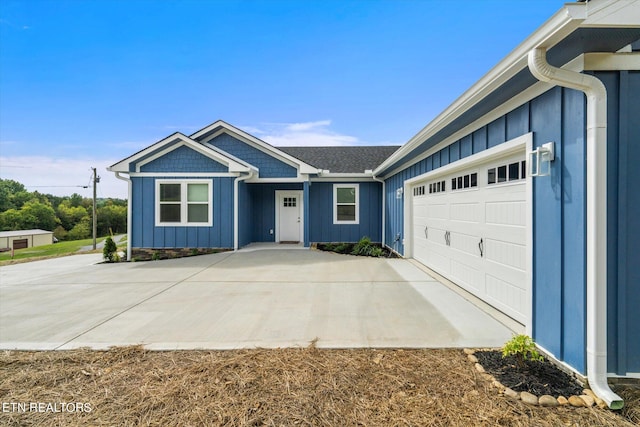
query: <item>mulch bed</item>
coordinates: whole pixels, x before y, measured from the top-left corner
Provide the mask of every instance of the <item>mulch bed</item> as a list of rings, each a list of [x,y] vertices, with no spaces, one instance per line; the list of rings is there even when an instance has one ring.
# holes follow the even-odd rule
[[[21,412],[17,410],[0,412],[0,425],[17,426],[143,425],[156,426],[178,425],[193,426],[278,426],[282,425],[337,426],[359,425],[368,426],[463,426],[486,425],[519,426],[633,426],[621,414],[594,408],[553,408],[531,407],[500,395],[473,367],[460,349],[379,350],[371,349],[327,350],[312,347],[299,349],[152,352],[139,347],[119,347],[106,352],[86,350],[39,352],[0,352],[0,398],[3,404],[41,402],[45,411]],[[78,402],[83,410],[63,413],[47,411],[46,404]]]
[[[539,362],[527,360],[524,367],[518,367],[515,356],[502,357],[501,351],[478,351],[473,354],[477,357],[478,361],[488,373],[492,374],[500,383],[518,392],[526,391],[537,396],[548,395],[555,397],[562,396],[566,397],[582,394],[583,387],[572,377],[545,359]]]
[[[340,254],[351,255],[355,245],[354,243],[318,243],[315,248],[322,251],[338,253]],[[382,253],[381,257],[392,258],[398,258],[398,255],[394,252],[383,246],[379,244],[372,244],[382,249]]]

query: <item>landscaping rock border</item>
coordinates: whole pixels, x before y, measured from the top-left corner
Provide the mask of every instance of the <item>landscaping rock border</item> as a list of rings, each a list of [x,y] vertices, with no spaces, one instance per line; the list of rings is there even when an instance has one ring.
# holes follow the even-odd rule
[[[463,351],[476,370],[482,377],[491,383],[493,387],[497,389],[499,393],[510,399],[516,400],[520,400],[527,404],[532,406],[555,407],[563,406],[582,407],[590,407],[597,406],[602,409],[607,409],[607,404],[595,395],[591,389],[584,388],[581,395],[573,395],[568,397],[562,396],[555,397],[548,395],[537,396],[528,392],[517,392],[503,385],[490,374],[486,372],[482,365],[479,363],[475,353],[480,350],[465,348]]]

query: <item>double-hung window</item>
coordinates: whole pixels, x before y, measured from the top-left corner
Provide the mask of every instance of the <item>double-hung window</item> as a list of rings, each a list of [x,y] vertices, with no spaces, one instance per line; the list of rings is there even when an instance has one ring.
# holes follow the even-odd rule
[[[359,224],[359,188],[358,184],[334,184],[334,224]]]
[[[172,180],[168,181],[156,181],[156,226],[211,226],[212,222],[211,181],[205,180],[195,180],[185,181]]]

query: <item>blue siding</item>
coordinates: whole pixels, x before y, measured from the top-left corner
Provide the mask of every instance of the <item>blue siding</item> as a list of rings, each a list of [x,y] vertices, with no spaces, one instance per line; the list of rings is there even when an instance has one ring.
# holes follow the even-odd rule
[[[584,349],[586,345],[586,266],[586,136],[585,132],[586,120],[586,99],[580,91],[565,90],[563,94],[562,129],[563,135],[562,156],[560,160],[562,189],[562,235],[563,255],[562,278],[563,287],[562,304],[562,344],[564,361],[582,372],[586,369]],[[543,303],[542,298],[538,298],[540,307]]]
[[[132,248],[171,248],[176,247],[199,248],[233,248],[233,202],[233,178],[209,178],[213,183],[213,227],[155,227],[155,178],[145,177],[132,177],[133,216],[132,221]]]
[[[506,120],[504,115],[488,125],[487,130],[487,144],[488,148],[496,146],[506,141]]]
[[[530,132],[534,134],[534,147],[550,141],[556,141],[557,160],[553,163],[551,176],[534,179],[534,246],[533,335],[537,342],[559,359],[565,361],[581,372],[585,372],[585,332],[586,264],[585,241],[586,237],[585,196],[585,102],[583,94],[576,91],[555,88],[449,145],[449,160],[455,161],[458,143],[461,159]],[[388,245],[403,254],[403,199],[396,199],[395,192],[407,180],[416,176],[413,168],[407,168],[386,179],[386,213],[385,236]],[[428,170],[442,166],[444,149],[424,159]]]
[[[228,167],[186,146],[182,146],[140,167],[141,172],[165,172],[169,173],[188,172],[228,172]]]
[[[333,224],[333,186],[334,182],[313,182],[309,189],[310,208],[309,217],[310,242],[355,242],[364,236],[369,236],[373,242],[381,242],[381,211],[382,184],[375,182],[359,182],[359,224]]]
[[[535,148],[549,141],[556,141],[556,159],[552,167],[551,176],[533,179],[534,205],[533,212],[534,242],[533,255],[534,259],[533,272],[533,280],[535,284],[533,291],[533,311],[534,317],[533,336],[543,347],[562,360],[562,282],[562,210],[560,202],[563,190],[560,185],[561,176],[562,148],[560,142],[562,138],[562,89],[555,88],[531,101],[531,125],[535,130],[533,143]]]
[[[304,199],[303,208],[304,208],[303,215],[304,221],[303,225],[304,243],[305,248],[310,246],[310,202],[310,182],[306,180],[303,184],[303,201]]]
[[[225,133],[209,141],[209,143],[226,152],[249,163],[259,169],[259,174],[260,178],[274,178],[278,177],[289,178],[298,176],[296,168],[289,165]]]
[[[247,184],[249,195],[251,199],[251,211],[250,215],[251,233],[251,242],[275,242],[275,190],[303,190],[303,183],[278,183],[276,184]],[[274,229],[273,235],[269,232]]]
[[[640,372],[640,308],[640,271],[637,266],[640,262],[640,220],[640,192],[637,188],[634,171],[640,163],[640,130],[637,115],[640,110],[640,72],[599,72],[595,75],[604,82],[607,88],[608,100],[608,189],[608,244],[607,248],[608,260],[608,293],[607,297],[608,321],[608,371],[621,375]]]
[[[487,138],[487,128],[486,126],[472,133],[472,137],[473,143],[473,155],[484,150],[488,147]]]
[[[253,200],[250,193],[250,184],[246,184],[243,180],[238,183],[238,209],[239,213],[238,224],[238,244],[240,248],[252,242],[252,228],[253,218],[252,218],[254,210],[253,205]]]

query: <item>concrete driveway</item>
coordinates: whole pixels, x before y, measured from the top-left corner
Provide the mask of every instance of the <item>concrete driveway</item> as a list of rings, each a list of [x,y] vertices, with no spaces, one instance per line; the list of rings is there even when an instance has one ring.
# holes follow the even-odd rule
[[[318,347],[499,347],[513,334],[509,329],[407,260],[362,258],[308,250],[276,249],[217,254],[162,261],[112,264],[99,264],[102,255],[79,255],[0,268],[0,348],[45,350],[90,347],[101,349],[116,345],[144,344],[151,349],[221,349],[306,346],[316,338]]]

